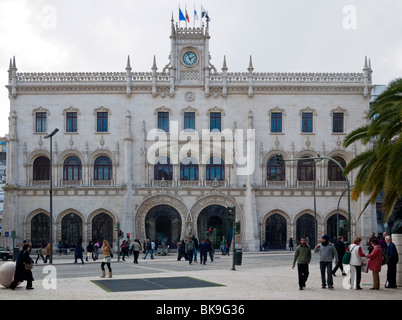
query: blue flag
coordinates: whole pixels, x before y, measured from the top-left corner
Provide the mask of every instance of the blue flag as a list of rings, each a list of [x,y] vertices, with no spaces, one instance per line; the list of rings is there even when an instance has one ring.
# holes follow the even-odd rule
[[[186,19],[183,13],[179,7],[179,21],[186,21]]]

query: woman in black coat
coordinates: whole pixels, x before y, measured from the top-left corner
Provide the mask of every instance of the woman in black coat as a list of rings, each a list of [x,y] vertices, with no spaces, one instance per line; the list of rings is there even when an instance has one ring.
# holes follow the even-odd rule
[[[18,257],[16,261],[16,267],[13,281],[10,285],[10,289],[14,290],[18,283],[22,282],[26,279],[27,283],[26,289],[28,289],[26,290],[33,289],[32,285],[32,281],[34,281],[33,277],[32,272],[30,269],[26,270],[24,263],[27,264],[32,264],[35,262],[29,257],[31,247],[30,244],[26,243],[23,246],[23,251],[19,253]]]

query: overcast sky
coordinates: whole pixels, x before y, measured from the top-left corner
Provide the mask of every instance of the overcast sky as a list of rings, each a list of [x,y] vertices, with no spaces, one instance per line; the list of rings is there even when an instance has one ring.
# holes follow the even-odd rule
[[[9,100],[7,88],[9,59],[15,56],[18,72],[91,72],[118,71],[123,72],[129,54],[133,71],[150,72],[154,54],[160,72],[167,63],[170,50],[170,22],[173,11],[174,20],[178,22],[178,8],[187,9],[190,19],[188,26],[193,26],[193,15],[194,5],[200,17],[201,5],[207,10],[210,17],[210,52],[213,64],[220,72],[225,54],[229,72],[246,72],[251,54],[255,72],[362,72],[365,56],[371,59],[374,84],[387,84],[391,81],[402,76],[402,0],[208,0],[187,2],[171,0],[0,0],[0,73],[3,84],[0,91],[0,137],[8,133]]]

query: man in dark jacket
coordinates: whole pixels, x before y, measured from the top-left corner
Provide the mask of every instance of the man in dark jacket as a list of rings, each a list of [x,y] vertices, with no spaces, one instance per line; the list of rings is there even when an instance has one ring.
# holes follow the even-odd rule
[[[338,240],[334,245],[336,249],[338,255],[339,263],[333,268],[332,273],[333,276],[337,276],[335,274],[338,269],[339,268],[340,268],[343,276],[346,276],[346,274],[343,269],[342,259],[344,255],[346,250],[344,242],[344,239],[341,235],[340,237],[339,235]]]
[[[387,265],[387,279],[386,284],[387,282],[389,283],[384,286],[387,288],[397,288],[396,280],[397,264],[399,260],[398,255],[398,253],[395,244],[391,241],[391,237],[389,236],[385,236],[385,241],[387,245],[386,249],[385,254]]]

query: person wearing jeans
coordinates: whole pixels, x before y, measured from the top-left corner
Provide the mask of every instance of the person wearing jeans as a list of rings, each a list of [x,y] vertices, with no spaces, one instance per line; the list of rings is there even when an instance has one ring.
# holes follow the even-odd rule
[[[334,246],[334,245],[330,243],[328,235],[323,235],[321,240],[321,244],[317,245],[314,250],[314,253],[320,253],[320,267],[322,284],[322,288],[325,289],[328,282],[328,289],[333,289],[332,265],[333,256],[335,258],[335,262],[337,265],[339,261],[337,251]],[[327,280],[325,274],[325,273],[327,273]]]

